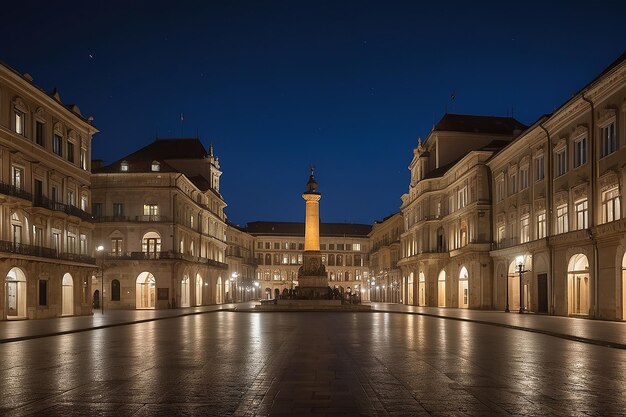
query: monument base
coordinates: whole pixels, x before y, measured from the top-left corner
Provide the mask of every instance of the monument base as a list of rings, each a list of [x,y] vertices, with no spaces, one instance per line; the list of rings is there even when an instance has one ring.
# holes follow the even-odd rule
[[[293,300],[284,300],[276,300],[276,303],[269,303],[265,302],[260,305],[255,306],[254,310],[261,311],[289,312],[292,311],[326,311],[330,312],[339,311],[353,312],[366,311],[372,311],[370,305],[356,304],[342,304],[342,300],[301,300],[297,299]]]

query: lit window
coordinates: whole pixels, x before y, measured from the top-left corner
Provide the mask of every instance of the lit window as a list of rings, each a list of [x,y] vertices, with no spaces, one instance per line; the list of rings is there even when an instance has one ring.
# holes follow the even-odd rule
[[[505,191],[504,184],[504,180],[502,177],[497,180],[496,187],[496,199],[498,203],[504,199]]]
[[[122,161],[120,166],[120,170],[123,172],[127,172],[129,169],[129,165],[127,161]]]
[[[604,223],[617,220],[621,218],[621,209],[619,191],[617,187],[602,193],[602,199],[603,221]]]
[[[144,216],[156,216],[159,214],[158,211],[158,205],[154,204],[144,204]]]
[[[55,134],[53,137],[53,152],[57,155],[61,156],[62,154],[62,136]]]
[[[557,216],[556,229],[556,233],[564,233],[568,232],[568,210],[567,203],[558,207],[557,208]]]
[[[497,240],[499,244],[500,244],[504,243],[505,237],[505,227],[506,226],[502,225],[498,227],[497,232]]]
[[[574,166],[575,168],[587,163],[587,138],[588,137],[584,136],[579,138],[574,141]]]
[[[588,228],[588,202],[586,199],[577,202],[574,204],[575,208],[576,218],[576,229],[579,230]]]
[[[530,239],[530,220],[528,215],[521,217],[520,226],[520,243],[524,243],[529,241]]]
[[[21,111],[17,109],[15,109],[14,114],[15,128],[15,132],[20,135],[24,135],[25,133],[25,114]]]
[[[617,143],[615,131],[615,123],[614,121],[601,128],[601,157],[609,155],[617,150]]]
[[[353,246],[353,250],[356,251],[360,251],[361,249],[361,244],[359,243],[354,243]]]
[[[537,156],[535,160],[535,179],[536,181],[540,181],[544,179],[544,158],[543,154],[538,156]]]
[[[87,149],[83,147],[81,147],[80,155],[80,159],[79,164],[80,162],[80,166],[83,170],[87,170]]]
[[[465,207],[467,203],[467,187],[464,187],[458,191],[458,207],[459,209]]]
[[[12,171],[11,176],[12,186],[16,188],[17,189],[21,189],[23,188],[24,180],[24,172],[23,168],[14,166],[12,166]]]
[[[538,239],[545,238],[546,236],[546,212],[542,212],[537,215],[537,237]]]
[[[151,166],[151,170],[154,171],[160,171],[160,163],[157,161],[153,161]]]
[[[509,195],[515,194],[517,191],[517,173],[512,171],[509,175]]]
[[[529,180],[529,171],[528,167],[524,167],[520,169],[520,190],[524,190],[524,189],[528,188]]]
[[[566,149],[564,148],[556,152],[556,157],[555,155],[556,163],[556,177],[560,176],[565,174],[567,170]]]

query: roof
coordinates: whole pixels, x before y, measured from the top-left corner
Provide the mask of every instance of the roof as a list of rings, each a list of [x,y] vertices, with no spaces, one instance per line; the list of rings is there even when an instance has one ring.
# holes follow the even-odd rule
[[[93,170],[94,173],[107,173],[120,172],[120,166],[123,161],[127,162],[129,166],[128,172],[151,172],[151,168],[152,162],[156,160],[161,163],[160,172],[180,172],[168,164],[163,160],[192,159],[202,159],[208,156],[207,152],[204,146],[198,138],[175,138],[173,139],[158,139],[144,147],[116,161],[109,165]],[[194,183],[201,180],[194,177],[194,179],[190,178]]]
[[[248,223],[243,230],[252,235],[293,236],[300,236],[304,237],[305,233],[305,224],[302,222],[279,222],[258,221]],[[320,223],[320,237],[336,237],[340,236],[349,237],[366,237],[371,230],[372,226],[364,224],[342,223]]]
[[[511,135],[517,130],[521,132],[526,129],[526,126],[512,117],[487,116],[477,115],[467,115],[446,113],[434,127],[432,131],[470,132],[468,133],[481,133]]]

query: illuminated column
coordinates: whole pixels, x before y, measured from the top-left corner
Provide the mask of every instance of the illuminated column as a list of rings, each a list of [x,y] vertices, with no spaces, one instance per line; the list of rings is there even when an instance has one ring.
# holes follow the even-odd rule
[[[313,175],[314,169],[315,168],[311,167],[311,174],[307,186],[307,191],[301,195],[306,202],[305,227],[305,236],[304,251],[320,251],[319,238],[319,201],[321,198],[321,194],[317,190],[317,183]]]

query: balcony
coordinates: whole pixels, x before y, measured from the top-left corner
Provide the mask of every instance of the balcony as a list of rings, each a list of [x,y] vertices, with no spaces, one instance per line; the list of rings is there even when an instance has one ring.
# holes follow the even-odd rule
[[[93,221],[98,223],[113,222],[169,222],[170,220],[169,216],[159,215],[143,215],[139,216],[100,216],[94,217]]]
[[[31,194],[25,191],[10,184],[6,184],[0,181],[0,193],[6,195],[17,197],[26,200],[32,201],[33,198]]]
[[[106,254],[106,260],[183,260],[191,262],[205,264],[223,269],[228,269],[228,265],[224,263],[215,260],[167,251],[168,252],[135,252],[113,253]]]
[[[93,221],[93,217],[91,214],[72,205],[69,205],[54,201],[42,196],[32,198],[33,207],[39,207],[54,211],[63,212],[69,215],[74,216],[86,221]]]
[[[94,265],[95,263],[95,259],[86,255],[71,253],[58,253],[55,249],[51,248],[29,245],[7,241],[0,241],[0,252],[9,253],[53,259],[59,259]]]

